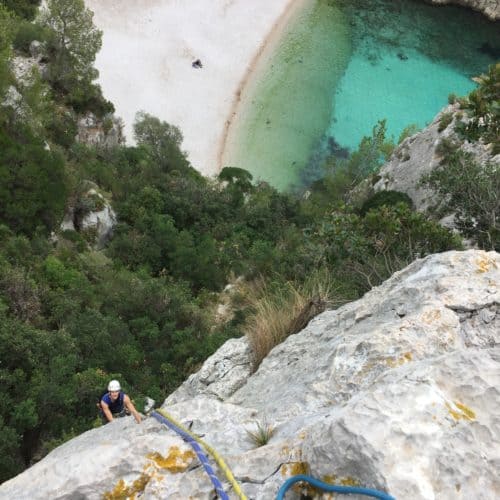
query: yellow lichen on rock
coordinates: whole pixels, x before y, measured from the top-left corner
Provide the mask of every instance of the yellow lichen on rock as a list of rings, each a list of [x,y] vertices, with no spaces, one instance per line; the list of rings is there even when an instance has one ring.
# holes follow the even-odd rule
[[[308,463],[303,461],[297,461],[282,465],[281,472],[284,477],[293,477],[297,475],[308,475],[310,472],[310,467]],[[292,486],[292,490],[299,495],[308,497],[313,496],[315,492],[315,488],[304,482],[299,482]]]
[[[195,458],[195,454],[190,450],[182,451],[176,446],[172,446],[165,457],[160,454],[161,453],[156,452],[148,454],[147,457],[155,463],[159,468],[167,470],[172,473],[177,473],[184,472]]]
[[[162,480],[163,476],[157,473],[157,469],[162,469],[167,470],[172,473],[179,473],[185,471],[191,463],[195,457],[195,453],[189,450],[185,451],[181,451],[176,445],[170,448],[167,456],[163,457],[160,453],[156,452],[148,454],[147,458],[153,461],[146,464],[143,469],[143,472],[129,487],[123,479],[120,479],[113,490],[105,492],[103,496],[103,500],[136,500],[136,495],[143,492],[150,481],[154,478]]]
[[[474,411],[465,405],[459,402],[455,401],[452,405],[446,402],[446,406],[450,415],[452,416],[454,420],[458,421],[460,420],[473,421],[476,419],[476,415]]]
[[[350,476],[337,476],[335,473],[330,475],[326,475],[322,478],[323,482],[334,485],[349,486],[362,486],[359,480]]]
[[[387,366],[391,367],[389,368],[394,368],[402,365],[413,360],[413,357],[411,352],[406,352],[397,358],[387,358],[384,360]]]
[[[477,269],[476,272],[479,273],[483,273],[487,272],[492,268],[497,268],[497,266],[496,262],[492,259],[486,257],[482,257],[476,260]]]
[[[120,479],[115,487],[112,491],[104,493],[103,498],[105,500],[135,500],[137,494],[143,492],[151,479],[151,476],[143,472],[140,477],[133,482],[131,486],[127,486],[124,480]]]

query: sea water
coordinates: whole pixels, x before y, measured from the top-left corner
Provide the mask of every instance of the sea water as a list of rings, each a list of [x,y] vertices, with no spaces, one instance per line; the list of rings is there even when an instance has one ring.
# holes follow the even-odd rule
[[[315,0],[307,3],[303,10],[293,19],[270,54],[264,54],[244,94],[235,120],[230,128],[223,164],[248,169],[257,180],[265,180],[280,189],[289,189],[312,180],[308,171],[321,176],[321,163],[328,155],[340,151],[344,154],[356,148],[362,137],[368,135],[379,120],[386,119],[388,135],[396,141],[404,128],[411,124],[424,128],[446,104],[450,94],[465,95],[476,86],[471,78],[487,70],[488,65],[500,60],[500,24],[490,22],[479,14],[463,8],[431,6],[416,0]]]
[[[223,157],[223,166],[237,166],[250,171],[256,180],[264,180],[283,190],[297,180],[318,140],[329,126],[331,113],[331,94],[345,70],[351,53],[351,45],[348,22],[341,10],[323,1],[310,1],[291,19],[274,50],[264,53],[259,60],[245,89],[234,121],[230,128]]]

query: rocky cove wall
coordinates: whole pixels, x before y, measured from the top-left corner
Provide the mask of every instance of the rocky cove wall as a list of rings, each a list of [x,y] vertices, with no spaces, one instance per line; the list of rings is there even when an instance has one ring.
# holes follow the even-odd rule
[[[453,4],[471,8],[472,9],[481,12],[486,15],[489,19],[494,20],[500,20],[500,0],[424,0],[428,3],[437,4]]]

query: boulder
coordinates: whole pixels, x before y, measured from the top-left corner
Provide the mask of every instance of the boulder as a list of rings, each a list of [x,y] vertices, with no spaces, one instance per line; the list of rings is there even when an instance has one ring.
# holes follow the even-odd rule
[[[81,195],[76,203],[68,208],[60,227],[61,231],[76,231],[84,235],[91,245],[98,250],[103,248],[112,236],[114,228],[117,222],[116,214],[113,209],[110,203],[97,189],[93,183],[88,184],[94,186],[88,189]]]

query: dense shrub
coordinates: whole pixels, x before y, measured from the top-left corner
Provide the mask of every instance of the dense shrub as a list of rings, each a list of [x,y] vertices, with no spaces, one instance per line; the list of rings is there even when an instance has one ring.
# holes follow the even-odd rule
[[[19,22],[13,43],[14,48],[27,56],[30,56],[30,44],[34,41],[44,42],[47,38],[49,36],[47,30],[36,24],[28,21]]]
[[[465,235],[471,238],[483,249],[500,251],[500,164],[491,162],[481,165],[476,162],[471,154],[457,150],[445,157],[440,166],[422,179],[423,183],[429,186],[439,194],[440,203],[438,205],[440,215],[454,214],[455,223],[458,229]]]
[[[0,177],[2,181],[0,185],[0,221],[16,231],[27,234],[32,234],[38,226],[43,226],[48,231],[52,230],[60,221],[63,215],[66,198],[66,190],[64,166],[63,158],[59,154],[46,150],[44,142],[34,137],[26,127],[19,127],[14,133],[5,127],[0,129]]]
[[[382,206],[393,206],[399,203],[404,203],[410,208],[414,208],[413,202],[409,196],[405,193],[389,190],[385,190],[377,193],[372,196],[364,202],[359,211],[360,215],[363,216],[371,209],[376,209]]]
[[[34,18],[41,0],[1,0],[0,4],[2,4],[17,15],[23,18],[30,20]]]
[[[500,62],[490,66],[487,73],[479,76],[473,79],[479,84],[478,88],[473,91],[465,98],[461,100],[460,108],[465,109],[469,119],[464,121],[459,121],[456,126],[457,132],[463,137],[471,141],[476,141],[481,138],[484,143],[491,143],[493,146],[493,154],[500,154]]]

